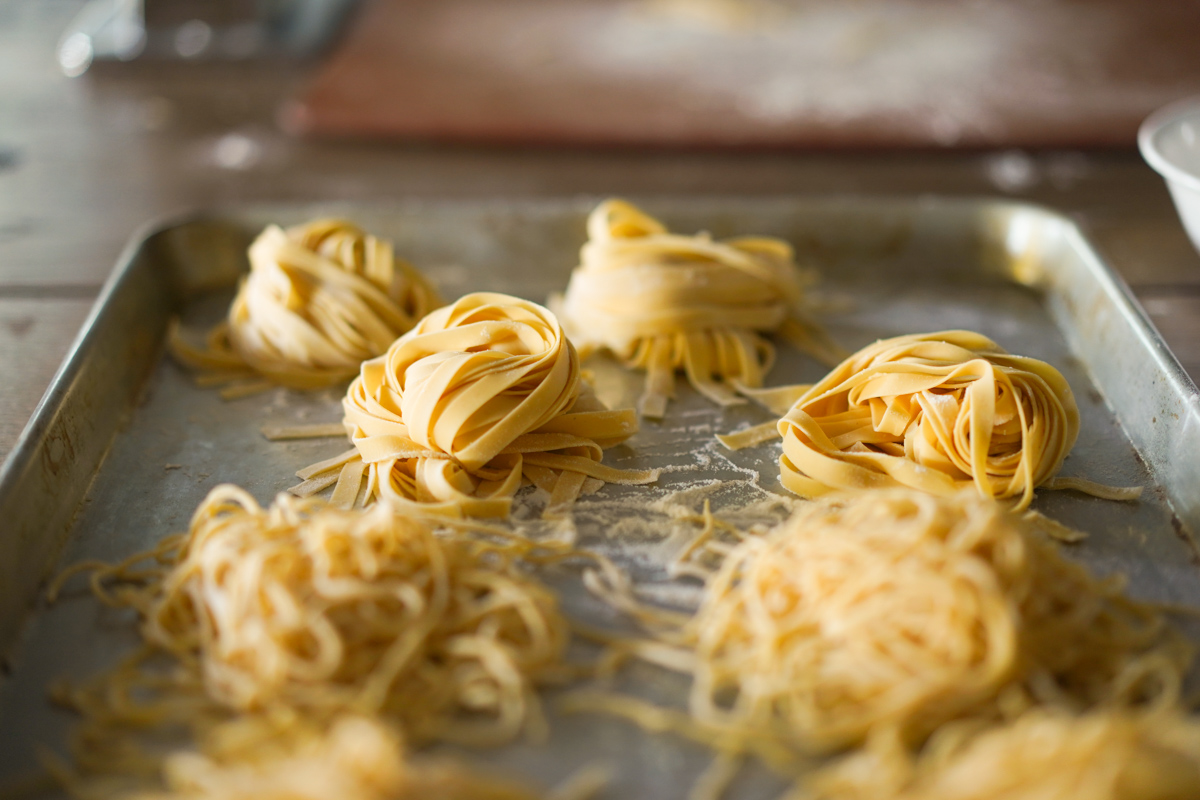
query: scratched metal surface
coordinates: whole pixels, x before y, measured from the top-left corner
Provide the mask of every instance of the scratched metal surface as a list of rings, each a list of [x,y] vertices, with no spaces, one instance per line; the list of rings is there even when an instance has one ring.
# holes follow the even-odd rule
[[[137,641],[129,617],[102,610],[81,591],[50,608],[32,603],[39,579],[77,558],[120,558],[184,528],[195,505],[219,482],[239,483],[264,503],[291,484],[294,470],[346,448],[341,440],[269,443],[257,433],[263,423],[337,421],[340,390],[304,394],[278,390],[228,403],[194,385],[183,371],[160,354],[163,326],[174,309],[197,331],[223,313],[252,233],[268,222],[293,223],[324,213],[340,213],[395,241],[397,251],[426,271],[448,298],[475,289],[507,292],[540,301],[563,287],[583,238],[590,198],[560,202],[255,208],[161,226],[135,241],[37,419],[0,481],[0,607],[11,673],[0,690],[0,783],[31,771],[38,745],[61,750],[72,718],[45,702],[45,684],[51,677],[85,678],[110,664]],[[1043,492],[1034,506],[1092,535],[1069,552],[1101,572],[1126,572],[1135,595],[1200,605],[1197,552],[1189,537],[1200,516],[1200,451],[1196,391],[1129,298],[1070,222],[1037,208],[986,201],[803,199],[648,199],[644,205],[678,230],[780,235],[795,244],[799,259],[822,270],[820,297],[830,331],[849,349],[880,337],[949,328],[977,329],[1015,352],[1044,359],[1060,368],[1076,391],[1082,417],[1082,433],[1062,472],[1114,484],[1151,487],[1140,504],[1109,503],[1068,493]],[[569,523],[582,544],[604,551],[631,570],[649,599],[686,607],[698,597],[696,581],[669,579],[663,567],[693,529],[675,517],[712,499],[714,510],[747,523],[779,519],[793,503],[777,483],[776,443],[732,454],[716,444],[712,434],[768,420],[767,412],[748,406],[721,411],[682,385],[665,421],[645,423],[636,438],[605,455],[616,466],[669,468],[655,487],[608,487],[580,501]],[[587,762],[614,764],[616,779],[603,796],[681,798],[709,758],[702,749],[668,736],[648,736],[613,718],[556,715],[549,745],[523,743],[470,756],[548,787]],[[583,591],[575,571],[548,571],[570,615],[596,624],[619,626],[623,623]],[[614,406],[634,402],[642,379],[599,357],[590,363],[600,396]],[[685,682],[649,667],[634,667],[624,681],[627,689],[669,704],[683,697]],[[824,372],[819,365],[781,345],[772,383],[812,382]],[[738,778],[733,797],[774,797],[781,784],[763,769],[750,768]],[[519,500],[513,524],[537,535],[554,533],[537,520],[543,498],[528,490]]]

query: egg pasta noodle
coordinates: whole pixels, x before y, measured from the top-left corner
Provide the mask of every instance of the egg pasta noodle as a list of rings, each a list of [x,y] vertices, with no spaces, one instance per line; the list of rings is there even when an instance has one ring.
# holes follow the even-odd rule
[[[301,496],[312,494],[334,484],[333,503],[348,507],[381,498],[450,515],[497,517],[508,515],[514,494],[525,480],[549,493],[547,513],[552,515],[605,483],[642,484],[657,480],[658,470],[621,470],[602,464],[603,451],[630,438],[639,428],[634,410],[607,410],[581,378],[578,355],[553,314],[541,306],[502,294],[476,293],[429,314],[378,358],[365,362],[343,401],[343,423],[355,449],[296,473],[305,482],[290,490]]]
[[[519,563],[559,562],[575,553],[568,544],[536,543],[504,531],[453,525],[436,536],[431,520],[400,514],[387,502],[363,511],[343,511],[318,500],[281,495],[265,510],[242,490],[227,484],[214,489],[194,514],[188,535],[170,539],[138,563],[131,560],[92,573],[108,604],[137,610],[145,645],[110,672],[84,684],[57,686],[54,697],[83,716],[74,736],[74,758],[84,771],[138,773],[154,769],[160,760],[143,746],[174,727],[187,730],[203,752],[215,757],[277,738],[301,720],[322,730],[343,714],[379,717],[396,726],[414,746],[437,741],[483,746],[545,733],[536,687],[572,678],[576,672],[563,658],[569,631],[553,592],[520,570]],[[53,593],[75,570],[62,574]]]
[[[355,376],[362,361],[382,354],[393,341],[441,303],[434,289],[418,271],[394,254],[391,243],[367,233],[346,220],[320,219],[284,230],[274,224],[263,231],[249,248],[250,272],[242,282],[225,320],[211,330],[202,349],[186,342],[176,321],[170,330],[170,350],[179,361],[198,371],[201,385],[228,384],[222,392],[229,399],[276,385],[297,389],[328,387]]]
[[[984,497],[1014,500],[1016,509],[1028,508],[1037,487],[1075,489],[1111,499],[1130,500],[1140,495],[1140,488],[1106,487],[1083,479],[1054,477],[1079,434],[1079,415],[1071,389],[1057,369],[1036,359],[1008,354],[993,341],[975,332],[955,330],[882,339],[847,358],[818,383],[806,388],[777,423],[775,432],[784,439],[780,481],[791,491],[808,499],[833,492],[856,492],[903,486],[945,496],[972,485]],[[721,438],[734,449],[766,439],[757,428]]]
[[[1006,723],[989,726],[949,726],[938,733],[914,760],[893,740],[884,739],[805,779],[786,800],[997,800],[1001,798],[1035,798],[1039,800],[1171,800],[1195,797],[1200,789],[1200,723],[1171,707],[1146,711],[1107,708],[1076,716],[1059,709],[1033,709]]]
[[[1177,705],[1192,651],[1153,607],[1125,598],[1120,577],[1099,579],[1064,557],[1020,515],[971,491],[942,498],[906,489],[884,489],[869,494],[829,497],[801,507],[788,521],[765,536],[747,536],[735,544],[709,579],[698,611],[682,626],[644,609],[640,621],[651,633],[654,647],[617,640],[614,649],[691,677],[686,712],[607,692],[572,693],[567,710],[617,713],[653,730],[669,730],[700,740],[724,754],[753,753],[788,775],[805,756],[834,752],[880,736],[893,736],[911,751],[948,721],[1009,719],[1035,707],[1075,712],[1090,708],[1163,708]],[[593,580],[597,594],[621,593],[621,588]]]
[[[573,340],[585,352],[607,348],[628,367],[647,371],[646,386],[638,408],[645,417],[661,418],[674,391],[675,373],[683,370],[690,384],[711,401],[723,406],[743,402],[739,389],[760,387],[776,356],[773,345],[760,333],[777,332],[805,352],[831,365],[844,354],[803,311],[803,289],[812,276],[797,267],[791,246],[778,238],[742,237],[717,242],[705,233],[689,236],[670,233],[663,224],[627,202],[613,199],[600,204],[587,219],[588,238],[559,308]]]
[[[411,759],[400,735],[393,729],[372,717],[343,715],[323,731],[300,720],[275,740],[235,748],[232,740],[222,753],[182,750],[169,753],[162,764],[162,788],[151,789],[132,781],[103,783],[75,774],[68,765],[52,761],[51,771],[74,796],[91,800],[122,798],[126,800],[370,800],[422,800],[433,797],[446,800],[536,800],[539,795],[525,786],[491,775],[479,774],[447,759]],[[233,739],[231,727],[221,732]]]

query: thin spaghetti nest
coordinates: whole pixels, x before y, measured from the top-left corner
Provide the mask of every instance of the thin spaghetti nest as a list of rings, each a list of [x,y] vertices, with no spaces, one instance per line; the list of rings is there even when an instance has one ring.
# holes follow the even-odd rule
[[[796,267],[791,246],[778,238],[742,237],[716,242],[706,233],[690,236],[669,233],[663,224],[625,201],[607,200],[593,211],[587,222],[588,238],[560,306],[573,339],[582,349],[607,348],[629,367],[647,371],[646,389],[638,408],[646,417],[662,417],[674,390],[675,371],[683,370],[692,386],[720,406],[744,402],[736,393],[743,387],[760,387],[774,360],[774,347],[759,332],[779,332],[801,348],[831,365],[843,355],[814,324],[803,320],[803,288],[812,276]]]
[[[353,377],[362,361],[383,353],[394,340],[441,303],[435,291],[418,271],[394,255],[391,243],[371,235],[345,220],[320,219],[284,230],[272,224],[263,231],[249,249],[250,273],[243,281],[224,321],[209,333],[205,350],[193,347],[182,338],[177,325],[171,329],[171,350],[178,360],[202,372],[202,384],[232,383],[223,393],[232,398],[273,384],[299,389],[323,388]]]
[[[973,485],[982,496],[999,499],[1016,498],[1019,509],[1029,506],[1037,486],[1047,483],[1061,466],[1079,433],[1079,416],[1069,384],[1055,368],[1040,360],[1007,354],[992,340],[969,331],[947,331],[883,339],[855,353],[800,396],[777,425],[782,436],[781,479],[786,488],[806,498],[837,491],[861,491],[903,486],[947,496]]]
[[[452,515],[505,516],[523,479],[549,492],[548,513],[553,513],[607,482],[631,484],[654,482],[659,472],[620,470],[602,464],[603,450],[627,439],[639,429],[633,410],[607,410],[581,378],[578,355],[553,314],[541,306],[502,294],[476,293],[432,313],[390,347],[384,356],[365,362],[343,401],[344,423],[355,449],[297,473],[306,482],[291,490],[298,495],[311,494],[337,482],[332,501],[337,505],[355,505],[366,478],[362,502],[375,498],[422,505],[426,509]]]
[[[421,800],[428,797],[449,800],[532,800],[536,795],[524,787],[489,776],[476,775],[451,762],[409,762],[402,741],[391,729],[368,717],[345,716],[337,719],[325,734],[307,732],[276,752],[248,755],[244,752],[228,760],[193,752],[178,752],[167,759],[163,770],[167,791],[134,794],[136,800],[351,800]]]
[[[989,718],[1036,705],[1078,709],[1104,704],[1173,703],[1191,652],[1166,630],[1158,612],[1123,597],[1119,579],[1098,580],[1035,534],[1023,518],[970,492],[943,498],[906,490],[882,490],[873,494],[825,499],[802,508],[787,523],[764,537],[748,537],[734,547],[708,585],[699,611],[679,632],[665,631],[663,641],[676,644],[673,658],[656,651],[652,660],[692,675],[689,708],[692,726],[703,730],[715,748],[747,748],[786,768],[795,753],[842,749],[885,731],[914,746],[945,722],[961,718]],[[647,710],[625,704],[627,714],[638,720]]]
[[[345,712],[386,717],[415,745],[434,740],[483,745],[505,742],[523,732],[540,736],[544,725],[534,687],[570,676],[562,657],[569,633],[553,592],[518,570],[516,560],[555,557],[517,536],[498,541],[457,532],[435,537],[430,524],[399,515],[387,503],[359,513],[282,495],[265,511],[244,491],[229,485],[215,488],[195,513],[189,534],[158,550],[161,569],[130,572],[127,564],[93,574],[104,600],[139,611],[147,648],[92,684],[59,691],[59,699],[84,714],[77,738],[77,760],[84,769],[137,771],[156,762],[140,758],[129,737],[174,725],[187,727],[206,752],[218,750],[216,729],[237,716],[242,740],[262,740],[292,727],[298,718],[322,726]],[[167,668],[152,655],[172,655]]]
[[[1035,800],[1186,800],[1200,795],[1200,724],[1172,708],[1148,711],[1104,710],[1076,716],[1057,710],[1033,709],[1009,723],[982,729],[953,726],[937,734],[916,761],[886,744],[855,754],[809,778],[793,796],[795,800],[997,800],[1009,798]]]

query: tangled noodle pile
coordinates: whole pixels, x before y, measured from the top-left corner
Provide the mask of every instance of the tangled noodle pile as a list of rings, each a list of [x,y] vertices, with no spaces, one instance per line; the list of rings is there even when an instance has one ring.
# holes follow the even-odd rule
[[[240,757],[223,761],[211,756],[189,751],[171,755],[164,767],[166,790],[135,794],[132,800],[423,800],[428,797],[443,800],[533,800],[537,795],[523,787],[491,776],[476,775],[448,762],[415,763],[407,759],[401,740],[391,729],[368,717],[339,717],[325,734],[307,734],[282,752],[255,759]]]
[[[1174,709],[1157,709],[1148,712],[1117,709],[1096,711],[1076,716],[1057,710],[1033,709],[1007,723],[983,728],[953,726],[939,733],[915,761],[885,742],[818,771],[788,800],[1077,800],[1188,800],[1200,791],[1200,724]]]
[[[885,734],[914,747],[940,726],[955,719],[993,719],[1037,706],[1074,710],[1099,706],[1172,705],[1192,654],[1154,609],[1123,597],[1120,580],[1097,580],[1033,531],[1023,517],[971,492],[942,497],[901,489],[820,500],[802,507],[789,521],[766,536],[748,536],[735,546],[709,582],[697,614],[679,630],[664,629],[651,660],[692,675],[688,722],[674,729],[697,728],[717,749],[749,749],[786,768],[796,754],[837,750]],[[665,724],[647,707],[627,702],[609,708],[661,729]],[[604,703],[585,698],[581,706],[604,710]]]
[[[215,488],[195,514],[188,536],[164,543],[157,553],[162,568],[129,572],[127,564],[96,571],[92,579],[112,605],[135,607],[142,617],[147,649],[89,685],[60,689],[57,699],[83,713],[77,739],[77,760],[85,769],[137,771],[140,755],[130,744],[131,735],[153,735],[165,725],[184,725],[213,751],[227,751],[231,729],[244,741],[268,740],[304,720],[322,727],[345,713],[382,717],[398,725],[408,741],[418,745],[433,740],[485,745],[507,742],[524,731],[539,736],[544,726],[534,686],[570,676],[562,658],[569,633],[553,592],[517,569],[516,559],[538,557],[536,545],[513,536],[497,542],[462,533],[435,536],[429,523],[399,515],[386,502],[357,513],[283,495],[267,510],[235,486]],[[151,657],[166,653],[176,665],[166,670]]]

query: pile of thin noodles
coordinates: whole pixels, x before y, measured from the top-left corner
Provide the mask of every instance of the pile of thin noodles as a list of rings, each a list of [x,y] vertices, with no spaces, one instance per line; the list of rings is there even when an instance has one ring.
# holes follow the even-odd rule
[[[1053,366],[1032,358],[1010,355],[988,338],[969,331],[944,331],[884,339],[858,351],[798,397],[776,427],[782,437],[781,480],[786,488],[806,498],[834,492],[858,492],[905,486],[944,496],[973,485],[982,496],[999,499],[1016,498],[1017,508],[1027,508],[1037,487],[1050,482],[1078,437],[1079,415],[1069,384]],[[1136,495],[1135,490],[1107,490],[1085,481],[1061,479],[1057,484],[1123,500]],[[736,435],[722,439],[733,446],[744,444]]]
[[[224,761],[209,755],[187,751],[170,755],[163,768],[166,790],[133,795],[133,800],[428,800],[532,800],[537,795],[522,786],[489,776],[477,775],[449,762],[415,762],[407,760],[400,736],[376,720],[366,717],[339,717],[325,733],[309,733],[286,746],[283,752],[249,759],[244,752]]]
[[[1075,716],[1058,710],[1032,709],[1006,724],[961,730],[952,726],[934,737],[919,757],[914,760],[888,742],[872,747],[818,771],[790,796],[790,800],[1080,800],[1188,800],[1200,796],[1200,723],[1174,709],[1164,708],[1145,711],[1106,709]]]
[[[692,387],[720,406],[744,402],[736,393],[742,388],[760,387],[774,360],[774,347],[760,333],[777,331],[805,351],[832,365],[842,354],[814,324],[805,322],[801,311],[803,289],[811,276],[797,268],[791,246],[778,238],[742,237],[716,242],[706,233],[689,236],[669,233],[663,224],[627,202],[613,199],[601,203],[587,219],[588,239],[561,303],[561,314],[574,342],[585,352],[602,347],[611,351],[629,367],[647,371],[646,390],[638,404],[641,414],[661,419],[674,392],[675,372],[683,369]]]
[[[420,272],[394,255],[391,242],[374,237],[346,220],[320,219],[284,230],[272,224],[263,231],[249,249],[250,273],[243,281],[224,321],[209,333],[206,350],[186,343],[176,327],[171,332],[172,353],[182,362],[200,371],[202,384],[231,384],[222,392],[231,398],[273,385],[302,389],[325,387],[353,377],[362,361],[382,354],[394,340],[442,302]]]
[[[165,543],[157,553],[161,568],[134,567],[132,562],[93,572],[93,584],[108,603],[138,610],[147,647],[90,684],[59,689],[57,699],[83,714],[75,738],[75,761],[86,771],[148,772],[158,761],[139,748],[138,737],[152,739],[170,725],[185,728],[204,753],[235,752],[289,730],[301,720],[320,727],[347,713],[381,717],[398,726],[415,746],[433,740],[478,745],[501,744],[521,734],[544,735],[544,722],[534,687],[570,676],[562,657],[569,633],[553,592],[518,569],[517,559],[536,560],[553,555],[518,537],[497,540],[453,531],[435,537],[431,524],[399,514],[386,503],[356,513],[281,494],[267,510],[235,486],[216,487],[195,513],[188,536]]]
[[[336,483],[333,504],[348,507],[379,499],[419,504],[426,510],[454,516],[500,517],[509,514],[513,495],[525,480],[549,492],[548,513],[553,514],[604,483],[644,484],[657,480],[657,470],[620,470],[602,464],[603,451],[631,437],[639,428],[633,410],[607,410],[581,378],[578,355],[553,314],[539,305],[501,294],[476,292],[430,314],[378,358],[365,362],[343,401],[344,425],[355,449],[296,473],[306,482],[290,490],[303,497]]]
[[[951,719],[1008,717],[1037,706],[1067,709],[1174,703],[1192,653],[1166,628],[1159,612],[1124,597],[1120,579],[1101,580],[1063,557],[1020,516],[970,491],[943,498],[908,490],[880,490],[874,493],[824,499],[802,507],[788,522],[765,536],[749,536],[734,547],[708,583],[700,608],[692,619],[636,654],[692,676],[687,721],[682,724],[638,703],[593,696],[575,700],[575,708],[616,711],[656,728],[674,729],[726,750],[751,750],[784,768],[798,753],[827,752],[887,734],[912,747]]]

